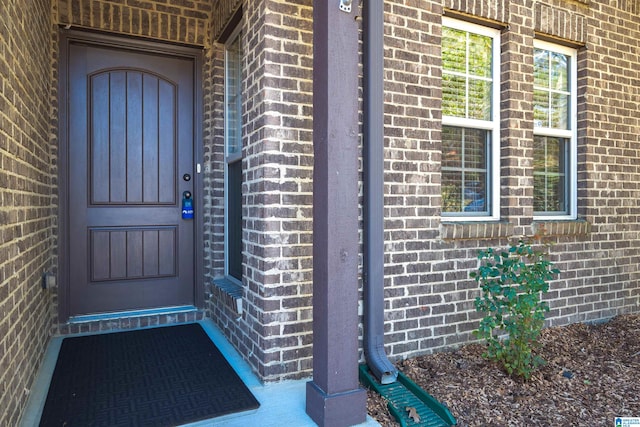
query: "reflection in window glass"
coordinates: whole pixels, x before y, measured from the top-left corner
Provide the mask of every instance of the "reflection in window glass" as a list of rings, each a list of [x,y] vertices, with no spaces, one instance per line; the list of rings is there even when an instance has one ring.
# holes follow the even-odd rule
[[[468,37],[469,61],[468,59],[469,74],[475,76],[486,78],[490,80],[492,76],[492,39],[486,36],[467,32]]]
[[[466,37],[467,33],[464,31],[447,27],[444,27],[442,39],[443,53],[442,61],[443,61],[443,69],[453,72],[465,73],[466,69],[466,64],[464,60],[466,53]]]
[[[468,84],[468,89],[469,93],[468,100],[468,118],[483,120],[491,120],[491,82],[480,80],[470,80]]]
[[[550,97],[550,120],[549,127],[557,129],[569,129],[568,120],[569,98],[569,93],[552,93]]]
[[[543,127],[543,124],[549,123],[549,111],[548,92],[541,90],[534,90],[534,121],[536,127]]]
[[[535,49],[534,56],[534,61],[535,65],[534,72],[534,84],[536,87],[549,88],[549,51],[541,49]]]
[[[568,73],[569,59],[566,55],[555,52],[549,52],[549,57],[550,63],[549,67],[550,71],[550,88],[555,90],[568,92],[569,88]]]
[[[455,117],[465,117],[465,104],[464,102],[466,86],[466,81],[463,77],[447,74],[443,74],[443,96],[442,103],[443,115]]]

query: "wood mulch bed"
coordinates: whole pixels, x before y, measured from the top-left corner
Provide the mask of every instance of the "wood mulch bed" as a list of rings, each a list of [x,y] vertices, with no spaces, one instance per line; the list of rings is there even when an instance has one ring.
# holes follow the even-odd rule
[[[539,354],[547,362],[526,381],[511,378],[496,365],[482,358],[484,345],[471,344],[451,352],[438,353],[405,360],[397,364],[399,369],[426,391],[448,407],[460,426],[613,426],[615,417],[640,417],[640,315],[622,315],[600,324],[577,324],[544,329],[540,339],[542,346]],[[387,410],[383,397],[369,391],[368,413],[383,426],[398,426]]]

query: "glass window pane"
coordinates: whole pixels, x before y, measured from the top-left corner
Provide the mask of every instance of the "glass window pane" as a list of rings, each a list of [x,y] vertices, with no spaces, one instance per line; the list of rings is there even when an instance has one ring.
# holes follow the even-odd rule
[[[535,127],[549,127],[549,94],[547,91],[539,90],[534,90],[534,123]]]
[[[487,215],[489,210],[487,156],[488,150],[488,131],[455,127],[443,126],[442,204],[444,213],[458,213]]]
[[[443,68],[448,71],[454,71],[463,73],[466,72],[466,32],[459,30],[446,27],[443,27],[442,50],[442,54]]]
[[[546,151],[545,156],[545,160],[546,170],[547,174],[558,174],[561,170],[562,166],[560,164],[560,155],[559,151],[560,147],[559,140],[554,138],[547,138]]]
[[[226,92],[225,96],[226,108],[225,114],[226,144],[227,156],[241,152],[242,147],[241,128],[241,110],[242,106],[241,85],[241,63],[242,55],[241,51],[240,34],[227,46],[226,57],[226,79],[225,86]]]
[[[486,174],[487,173],[480,172],[476,173],[467,173],[465,175],[464,212],[481,212],[486,213],[487,209]]]
[[[471,75],[489,78],[492,76],[492,41],[491,37],[470,33],[469,34],[469,74]]]
[[[567,158],[568,140],[560,138],[536,136],[534,139],[534,211],[541,213],[566,213],[568,208],[566,197],[568,185],[567,164]]]
[[[545,187],[545,181],[546,177],[543,175],[534,175],[534,200],[533,207],[535,212],[542,212],[546,211],[546,191],[544,191]]]
[[[554,175],[548,175],[547,178],[547,203],[546,210],[550,212],[557,212],[564,211],[564,193],[563,189],[564,187],[563,182],[560,176]]]
[[[238,160],[228,165],[227,186],[227,252],[228,274],[242,282],[242,190],[242,161]]]
[[[551,120],[550,127],[558,129],[568,129],[569,107],[569,94],[559,93],[551,93]]]
[[[469,118],[483,120],[491,120],[491,82],[485,80],[469,79],[469,111],[467,117]]]
[[[442,211],[447,213],[460,212],[462,208],[462,171],[443,171],[442,176]]]
[[[566,55],[554,52],[550,52],[550,88],[559,91],[568,91],[569,89],[568,75],[569,59]]]
[[[544,171],[546,158],[545,156],[546,144],[546,138],[542,137],[534,137],[533,150],[533,159],[534,173]]]
[[[456,76],[448,74],[443,74],[443,88],[442,103],[443,115],[457,117],[465,117],[465,112],[466,82],[464,77]]]
[[[469,129],[464,129],[465,136],[464,137],[464,146],[465,150],[464,155],[464,168],[482,169],[486,170],[486,132],[481,130]]]
[[[462,128],[457,127],[445,126],[442,130],[443,137],[442,138],[442,168],[459,168],[462,163]]]
[[[535,49],[534,54],[534,85],[538,87],[547,88],[549,87],[549,52],[545,50],[539,49]]]

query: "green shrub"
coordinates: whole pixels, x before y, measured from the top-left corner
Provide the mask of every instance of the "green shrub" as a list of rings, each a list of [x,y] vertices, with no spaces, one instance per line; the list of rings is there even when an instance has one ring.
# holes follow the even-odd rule
[[[548,281],[560,272],[546,258],[546,253],[534,250],[530,242],[520,241],[516,244],[512,244],[507,251],[500,252],[491,248],[479,252],[478,259],[482,262],[477,271],[470,274],[479,283],[483,295],[475,299],[476,310],[485,314],[474,334],[486,341],[488,346],[484,356],[488,359],[500,363],[509,375],[528,379],[537,367],[545,362],[532,351],[539,347],[538,338],[544,324],[545,314],[549,309],[548,304],[541,300],[541,295],[547,292],[549,288]]]

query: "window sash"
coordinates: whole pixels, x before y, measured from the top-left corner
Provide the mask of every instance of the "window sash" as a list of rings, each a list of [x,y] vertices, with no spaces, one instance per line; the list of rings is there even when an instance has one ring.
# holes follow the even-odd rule
[[[534,214],[543,216],[563,214],[567,213],[570,193],[568,187],[567,172],[569,168],[569,139],[543,136],[534,136]]]
[[[442,213],[453,217],[458,216],[485,217],[490,214],[492,196],[490,191],[491,183],[487,161],[491,146],[491,133],[481,130],[448,126],[443,126],[442,184]],[[447,138],[450,134],[454,138]]]
[[[539,128],[560,129],[565,130],[570,129],[571,90],[573,83],[570,71],[574,57],[561,51],[545,49],[535,45],[534,50],[534,127]]]
[[[443,72],[443,115],[448,116],[480,120],[491,121],[494,113],[494,99],[493,83],[495,75],[493,34],[487,34],[474,26],[458,26],[449,21],[443,20]]]

